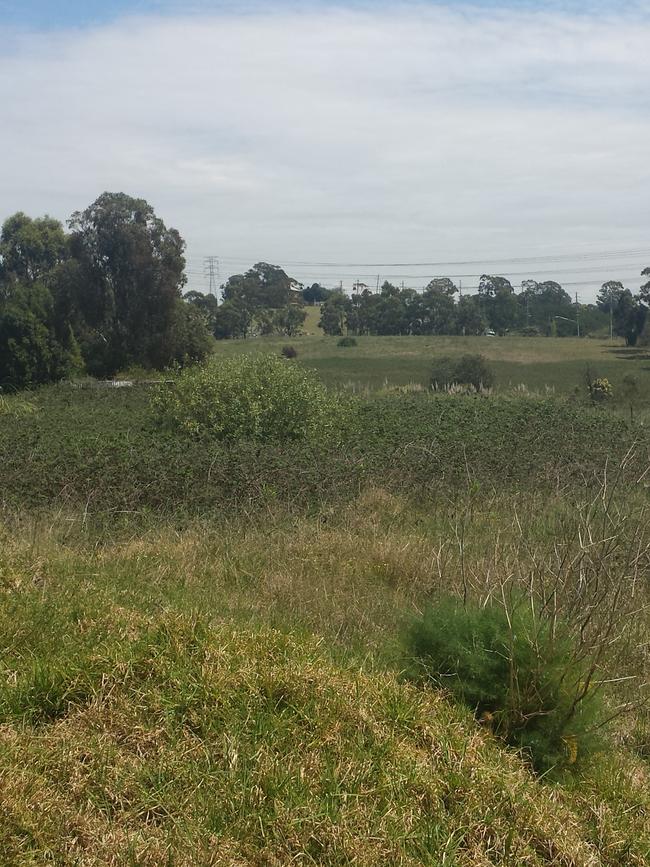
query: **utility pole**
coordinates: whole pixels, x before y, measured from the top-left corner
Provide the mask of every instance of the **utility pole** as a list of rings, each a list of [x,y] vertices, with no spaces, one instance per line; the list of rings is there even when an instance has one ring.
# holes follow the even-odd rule
[[[379,292],[380,280],[380,276],[378,273],[377,278],[376,285],[376,289],[377,293]]]
[[[219,280],[219,258],[213,255],[204,257],[204,275],[209,281],[209,294],[216,297],[217,293],[217,288]]]
[[[580,329],[579,310],[579,306],[578,293],[576,292],[575,294],[576,312],[577,335],[578,339],[580,336]]]

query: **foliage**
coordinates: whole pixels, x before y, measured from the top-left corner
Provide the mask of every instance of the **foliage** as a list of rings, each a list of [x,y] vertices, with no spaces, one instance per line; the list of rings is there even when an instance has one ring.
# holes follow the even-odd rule
[[[357,346],[357,341],[354,337],[350,336],[346,336],[340,338],[337,342],[337,347],[348,348]]]
[[[244,274],[233,275],[227,280],[222,289],[224,301],[237,301],[248,310],[252,312],[259,308],[280,308],[285,307],[290,303],[292,290],[298,291],[298,285],[281,267],[262,262],[256,264]]]
[[[214,328],[213,333],[216,339],[247,338],[253,319],[253,313],[238,298],[231,300],[225,300],[214,313]]]
[[[4,418],[0,430],[0,495],[2,502],[42,507],[55,504],[101,511],[153,511],[169,514],[266,509],[269,502],[307,506],[345,501],[363,486],[379,484],[387,490],[427,502],[475,483],[488,489],[517,490],[523,485],[547,492],[577,486],[581,491],[605,464],[623,456],[637,439],[640,456],[629,464],[625,478],[637,478],[645,471],[646,428],[630,427],[623,417],[552,398],[492,396],[488,399],[435,393],[379,395],[345,400],[342,424],[327,428],[305,448],[303,441],[249,443],[189,438],[153,425],[149,404],[152,396],[146,387],[114,389],[62,386],[39,389],[32,398],[39,411],[30,418]],[[302,365],[276,358],[277,363],[303,372]],[[231,363],[211,359],[210,368]]]
[[[282,347],[281,354],[284,357],[290,359],[296,358],[298,356],[298,352],[294,346],[287,345]]]
[[[314,283],[309,287],[305,287],[302,292],[302,296],[304,301],[309,304],[321,303],[327,300],[332,291],[327,289],[318,283]]]
[[[171,361],[181,365],[191,363],[201,362],[209,355],[213,347],[213,341],[206,327],[205,313],[198,307],[181,299],[177,299],[172,315],[169,332],[167,339]]]
[[[218,314],[219,306],[217,296],[210,294],[204,294],[196,290],[192,290],[185,293],[183,297],[185,302],[194,306],[203,314],[206,326],[211,333],[213,334]]]
[[[589,382],[589,392],[592,402],[599,403],[611,399],[613,396],[613,389],[611,384],[607,378],[597,377]]]
[[[61,222],[48,217],[33,219],[19,211],[4,222],[0,236],[0,283],[6,286],[14,282],[28,284],[43,280],[56,266],[64,261],[68,255],[68,245]]]
[[[159,420],[166,426],[191,435],[228,441],[249,440],[280,442],[290,440],[314,439],[317,435],[335,437],[342,419],[340,402],[307,370],[277,357],[249,355],[231,359],[225,362],[183,371],[172,386],[161,387],[154,400],[154,407]]]
[[[453,385],[461,385],[470,386],[476,391],[491,388],[494,384],[495,378],[494,373],[484,356],[467,354],[457,359],[446,357],[437,358],[434,362],[431,375],[431,384],[434,390],[444,390]]]
[[[296,305],[289,305],[274,312],[273,319],[273,324],[277,332],[282,335],[289,337],[293,337],[300,334],[307,315],[305,310]]]
[[[445,689],[475,712],[476,717],[509,744],[526,751],[538,773],[573,764],[576,759],[576,748],[581,756],[588,752],[591,743],[590,732],[600,708],[590,696],[583,693],[582,685],[588,673],[587,666],[577,667],[569,638],[561,623],[549,624],[537,617],[523,599],[509,611],[492,603],[484,607],[473,604],[463,605],[455,599],[446,598],[429,607],[420,618],[411,623],[405,635],[405,646],[411,660],[411,676],[425,679]]]
[[[330,295],[321,308],[321,316],[319,322],[319,326],[325,334],[335,336],[342,335],[345,326],[346,316],[350,306],[349,299],[343,293],[337,292]]]
[[[79,349],[69,326],[58,328],[51,294],[46,287],[39,283],[25,285],[12,283],[4,298],[0,298],[0,389],[15,390],[57,381],[80,369],[82,365]]]
[[[174,319],[184,282],[184,243],[176,229],[168,229],[146,201],[120,193],[104,193],[84,211],[73,214],[70,221],[72,254],[79,265],[75,302],[79,334],[85,361],[90,372],[103,377],[134,364],[161,369],[179,354],[173,338]]]

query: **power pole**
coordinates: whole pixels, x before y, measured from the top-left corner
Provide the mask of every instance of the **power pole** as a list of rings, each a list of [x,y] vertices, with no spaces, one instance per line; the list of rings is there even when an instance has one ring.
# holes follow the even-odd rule
[[[209,294],[216,297],[217,293],[217,288],[219,280],[219,260],[217,256],[206,256],[204,259],[204,275],[209,281]]]
[[[580,329],[579,310],[579,306],[578,293],[576,292],[575,294],[576,312],[577,335],[578,339],[580,336]]]

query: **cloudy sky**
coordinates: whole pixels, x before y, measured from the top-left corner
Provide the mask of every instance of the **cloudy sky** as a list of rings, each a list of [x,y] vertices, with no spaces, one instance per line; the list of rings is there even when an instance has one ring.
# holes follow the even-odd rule
[[[346,2],[167,2],[163,0],[60,0],[53,2],[0,0],[0,217],[19,210],[65,218],[107,189],[144,197],[187,239],[190,285],[203,289],[203,256],[220,256],[222,277],[262,260],[281,264],[302,281],[321,280],[327,284],[391,277],[419,287],[433,274],[451,274],[471,288],[481,271],[563,280],[568,291],[590,301],[602,280],[619,278],[637,290],[641,266],[650,264],[650,2],[492,2],[464,3]]]

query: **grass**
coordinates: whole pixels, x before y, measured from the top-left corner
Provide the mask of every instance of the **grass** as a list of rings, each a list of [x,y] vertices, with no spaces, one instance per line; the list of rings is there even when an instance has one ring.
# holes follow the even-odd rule
[[[523,763],[438,692],[401,683],[395,639],[402,619],[433,594],[458,585],[461,556],[477,592],[509,570],[518,556],[522,569],[553,548],[570,511],[562,500],[546,505],[495,499],[418,513],[406,501],[375,490],[340,512],[250,523],[201,521],[183,530],[160,523],[134,537],[90,534],[81,516],[21,519],[6,529],[0,545],[2,664],[0,683],[0,850],[8,864],[230,864],[489,865],[644,865],[650,852],[648,766],[632,753],[621,726],[610,752],[585,763],[577,775],[554,783],[535,780]],[[508,510],[519,512],[517,521],[503,522]],[[458,530],[464,521],[468,528],[461,548]]]
[[[482,353],[492,364],[496,374],[498,390],[508,390],[523,384],[530,390],[542,392],[549,389],[560,395],[572,394],[576,388],[584,391],[584,375],[588,365],[595,375],[605,377],[612,382],[620,404],[626,406],[622,396],[624,376],[631,374],[638,380],[639,405],[650,406],[650,353],[645,349],[626,348],[618,340],[612,343],[598,339],[491,337],[358,337],[356,347],[346,348],[337,347],[338,338],[312,334],[291,339],[302,362],[316,370],[327,384],[338,387],[381,389],[387,385],[428,384],[432,356]],[[282,345],[287,342],[285,338],[262,338],[248,341],[220,341],[216,343],[215,358],[251,351],[280,351]]]

